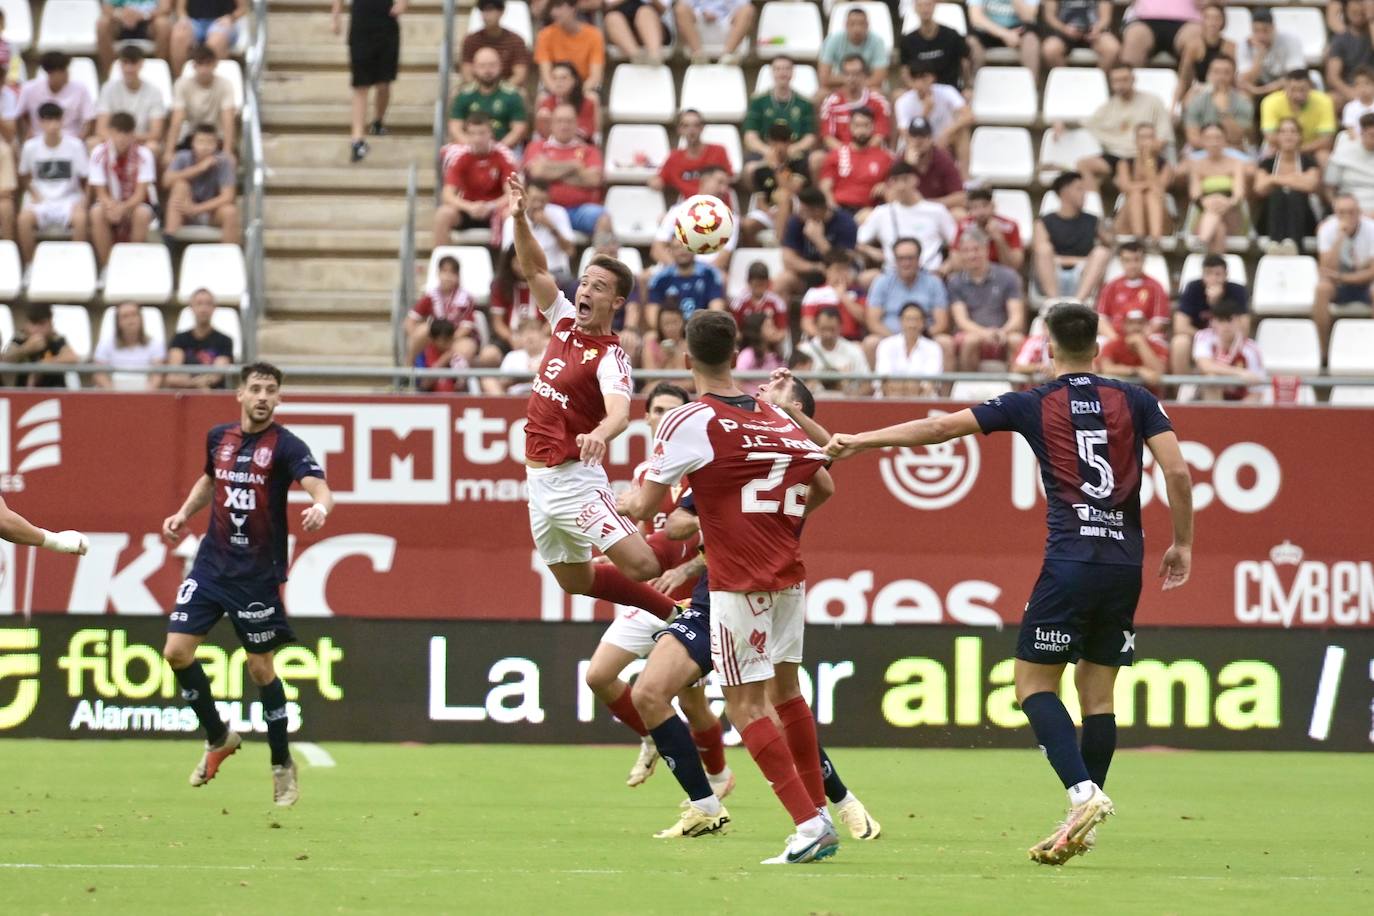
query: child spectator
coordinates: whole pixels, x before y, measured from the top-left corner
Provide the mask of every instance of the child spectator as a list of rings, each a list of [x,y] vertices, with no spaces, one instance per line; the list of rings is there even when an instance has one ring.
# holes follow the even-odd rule
[[[785,365],[780,341],[768,339],[765,329],[771,326],[768,316],[762,313],[754,313],[746,319],[741,331],[738,355],[735,368],[741,372],[754,371],[771,371]],[[748,394],[756,394],[761,383],[755,380],[741,381],[741,388]]]
[[[1169,355],[1168,343],[1163,336],[1153,330],[1144,310],[1133,308],[1123,316],[1119,335],[1109,340],[1102,346],[1100,356],[1100,370],[1104,375],[1116,377],[1141,384],[1162,398],[1161,378],[1167,370]]]
[[[211,226],[220,227],[222,242],[238,244],[240,236],[240,218],[236,202],[237,190],[234,164],[228,155],[219,151],[219,139],[212,124],[198,124],[193,132],[189,149],[176,152],[162,180],[169,194],[165,211],[165,232],[170,235],[179,231],[183,225]]]
[[[94,200],[89,217],[91,239],[99,262],[105,265],[115,242],[147,242],[149,230],[156,218],[156,161],[151,151],[143,146],[135,137],[135,118],[127,112],[116,112],[109,119],[109,139],[97,146],[91,155],[89,183]]]
[[[510,150],[494,142],[490,117],[482,110],[473,110],[467,117],[465,129],[469,145],[459,148],[446,166],[440,206],[436,208],[433,226],[433,245],[448,245],[453,229],[492,228],[494,238],[504,217],[505,189],[506,179],[517,172],[516,160]]]
[[[1228,268],[1226,259],[1222,255],[1210,254],[1203,258],[1201,277],[1191,281],[1181,290],[1172,320],[1171,360],[1173,371],[1179,374],[1187,374],[1191,368],[1192,343],[1195,333],[1209,325],[1213,308],[1224,300],[1229,302],[1235,314],[1245,320],[1247,334],[1249,329],[1248,294],[1245,286],[1228,280]]]
[[[866,301],[854,287],[856,278],[851,251],[833,248],[825,257],[825,284],[808,289],[802,298],[801,309],[801,327],[803,335],[809,338],[817,336],[817,317],[822,310],[832,308],[837,311],[840,322],[840,335],[847,341],[863,341],[867,325]]]
[[[455,325],[446,319],[436,318],[431,321],[427,327],[423,346],[413,358],[413,365],[417,368],[465,368],[468,362],[455,351]],[[440,393],[451,393],[457,389],[457,380],[453,378],[438,378],[421,376],[416,381],[417,390]]]
[[[761,333],[768,342],[781,344],[787,338],[788,326],[788,311],[786,303],[771,288],[768,266],[761,261],[752,262],[747,271],[747,287],[729,303],[729,308],[741,330],[745,322],[754,314],[765,314],[770,320],[762,325]]]
[[[84,187],[89,167],[85,143],[63,131],[63,110],[57,103],[46,102],[38,110],[40,133],[25,142],[21,152],[18,174],[27,194],[17,225],[18,240],[25,263],[32,259],[39,231],[70,230],[74,241],[86,241],[88,226]]]
[[[724,170],[729,178],[733,175],[727,152],[723,146],[702,142],[702,135],[705,123],[701,114],[693,109],[685,109],[678,115],[677,126],[679,145],[671,151],[656,175],[649,180],[649,186],[660,191],[667,189],[684,199],[699,193],[700,178],[703,168],[714,166]]]
[[[54,330],[51,306],[45,303],[30,303],[26,309],[23,321],[12,339],[0,354],[0,361],[8,363],[49,363],[74,364],[79,361],[79,357],[64,337]],[[65,387],[66,381],[62,373],[19,373],[14,380],[14,387]]]
[[[461,338],[456,352],[469,361],[476,357],[479,341],[475,320],[476,304],[472,296],[460,286],[460,265],[455,257],[445,256],[440,258],[436,273],[436,283],[425,291],[404,319],[404,330],[408,345],[408,355],[412,360],[421,352],[429,338],[429,327],[435,320],[444,320],[453,326],[455,335]]]
[[[115,307],[115,328],[112,337],[100,341],[95,350],[93,362],[110,367],[115,371],[94,373],[93,386],[103,389],[126,390],[152,390],[162,386],[163,375],[130,371],[163,364],[166,358],[166,346],[164,341],[150,336],[145,327],[140,306],[133,302],[124,302]]]

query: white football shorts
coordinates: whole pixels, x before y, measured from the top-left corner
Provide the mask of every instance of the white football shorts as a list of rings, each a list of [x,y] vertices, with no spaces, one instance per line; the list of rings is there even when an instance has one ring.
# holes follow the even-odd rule
[[[547,564],[588,562],[594,548],[604,553],[620,540],[639,531],[631,521],[615,511],[615,500],[603,467],[590,467],[579,461],[571,461],[552,468],[526,468],[531,532],[541,560]]]
[[[781,662],[800,663],[803,659],[805,584],[799,583],[782,590],[741,593],[711,591],[711,625],[710,636],[712,660],[717,675],[725,686],[736,686],[770,679],[774,673],[774,665]]]
[[[646,657],[651,650],[658,634],[666,627],[666,623],[648,611],[638,608],[621,605],[617,605],[617,616],[601,637],[601,641],[623,649],[641,658]]]

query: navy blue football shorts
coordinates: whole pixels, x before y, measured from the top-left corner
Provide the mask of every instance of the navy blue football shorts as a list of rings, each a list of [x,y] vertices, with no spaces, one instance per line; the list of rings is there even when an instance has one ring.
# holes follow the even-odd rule
[[[1046,559],[1024,613],[1019,635],[1016,658],[1034,663],[1058,664],[1083,660],[1106,666],[1127,666],[1133,662],[1135,643],[1134,615],[1142,588],[1142,572],[1139,566],[1099,564]]]
[[[700,677],[705,678],[713,669],[710,645],[710,625],[709,606],[705,613],[694,602],[691,608],[682,612],[676,619],[660,632],[657,638],[674,638],[682,645],[701,672]]]
[[[229,617],[242,644],[249,653],[261,653],[271,651],[281,645],[295,641],[296,637],[286,617],[278,583],[238,583],[206,578],[188,578],[179,586],[176,605],[169,617],[168,631],[203,636],[225,615]]]

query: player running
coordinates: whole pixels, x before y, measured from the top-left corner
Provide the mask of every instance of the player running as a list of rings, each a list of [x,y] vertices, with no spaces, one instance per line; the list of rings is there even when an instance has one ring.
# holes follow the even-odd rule
[[[687,340],[693,377],[701,399],[671,412],[663,421],[651,454],[649,471],[632,510],[633,517],[649,518],[668,488],[688,475],[700,516],[703,538],[712,551],[711,650],[713,665],[722,682],[729,717],[772,788],[798,827],[782,853],[764,864],[793,864],[828,858],[838,850],[838,837],[825,810],[815,723],[802,698],[797,676],[803,645],[805,571],[795,531],[798,521],[834,493],[823,453],[782,410],[743,394],[732,377],[737,332],[734,320],[727,312],[697,311],[687,325]],[[783,719],[786,739],[768,715],[772,708],[789,711]]]
[[[624,707],[621,699],[629,694],[630,687],[620,676],[629,663],[648,654],[666,623],[658,618],[637,608],[617,608],[617,616],[603,635],[588,665],[584,680],[593,693],[611,708]],[[733,788],[734,778],[725,763],[722,726],[707,702],[703,685],[686,686],[679,699],[718,795],[724,798]],[[669,571],[694,556],[700,539],[694,534],[683,540],[671,540],[662,527],[685,491],[678,486],[671,489],[653,517],[639,525],[662,568]],[[626,783],[633,788],[645,782],[653,772],[660,757],[653,741],[648,737],[638,712],[630,705],[631,718],[617,712],[623,723],[641,736],[641,748]],[[665,382],[657,384],[647,398],[646,417],[652,438],[665,413],[690,401],[690,396],[682,388]],[[676,601],[691,598],[691,582],[676,589],[658,589]],[[647,460],[634,470],[635,485],[641,484],[648,467]]]
[[[190,575],[179,587],[163,653],[182,688],[182,695],[207,733],[205,752],[189,778],[194,788],[213,780],[222,762],[237,751],[243,739],[220,718],[207,676],[196,656],[196,649],[218,620],[227,613],[247,654],[247,674],[259,688],[270,750],[275,804],[290,807],[299,797],[297,771],[289,752],[287,699],[274,667],[275,649],[296,639],[282,607],[280,587],[287,577],[287,495],[292,482],[299,482],[314,502],[300,514],[304,532],[321,530],[334,503],[320,467],[303,441],[273,419],[281,400],[282,371],[262,362],[243,367],[237,397],[242,412],[238,422],[213,427],[207,436],[205,469],[179,510],[163,522],[163,538],[174,544],[186,534],[188,519],[207,506],[212,506],[207,533],[200,543]]]
[[[1067,300],[1050,308],[1046,320],[1057,379],[1029,391],[1007,393],[973,408],[864,433],[835,435],[825,451],[836,460],[870,448],[932,445],[977,432],[1014,431],[1023,435],[1038,459],[1047,500],[1047,540],[1044,564],[1025,610],[1016,651],[1015,681],[1018,700],[1051,764],[1068,792],[1070,809],[1063,823],[1048,837],[1028,850],[1033,861],[1058,865],[1090,849],[1096,826],[1115,810],[1103,788],[1117,740],[1112,690],[1120,666],[1131,664],[1135,653],[1134,616],[1140,593],[1144,547],[1140,505],[1143,447],[1147,444],[1164,476],[1173,524],[1173,544],[1165,551],[1158,571],[1166,591],[1183,585],[1190,575],[1193,532],[1191,481],[1170,421],[1155,397],[1143,388],[1091,374],[1097,351],[1097,313],[1080,303]],[[1075,685],[1083,714],[1081,747],[1073,723],[1057,692],[1065,665],[1075,662]]]
[[[731,820],[720,800],[725,796],[715,791],[708,764],[705,771],[689,751],[696,734],[689,735],[685,724],[676,716],[670,701],[685,685],[696,683],[712,670],[710,647],[710,590],[704,553],[699,553],[686,563],[669,570],[655,583],[658,588],[670,588],[682,583],[694,583],[691,606],[666,627],[669,638],[659,639],[635,683],[633,697],[643,721],[660,723],[650,730],[663,755],[674,760],[673,775],[688,794],[677,823],[654,835],[658,838],[694,837],[717,831]],[[881,827],[844,783],[823,748],[819,750],[824,797],[812,800],[821,808],[827,799],[836,806],[836,812],[855,840],[871,840],[881,836]],[[758,394],[787,412],[814,441],[828,441],[830,435],[811,419],[816,404],[809,390],[782,368]],[[699,531],[694,500],[689,491],[671,516],[666,529],[670,536]],[[792,709],[774,708],[779,720],[789,722],[793,715]]]

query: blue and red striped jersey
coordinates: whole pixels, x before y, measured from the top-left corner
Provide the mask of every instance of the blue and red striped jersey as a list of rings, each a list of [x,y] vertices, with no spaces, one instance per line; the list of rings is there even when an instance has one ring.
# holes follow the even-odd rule
[[[238,422],[214,427],[207,435],[205,473],[215,481],[208,532],[199,546],[191,578],[228,578],[281,583],[287,579],[287,493],[292,483],[306,477],[324,477],[324,473],[303,441],[276,422],[258,433],[245,433]]]
[[[971,408],[983,432],[1014,431],[1024,436],[1038,460],[1047,501],[1047,528],[1046,558],[1119,565],[1142,565],[1143,555],[1140,496],[1144,442],[1150,438],[1174,428],[1156,397],[1142,387],[1089,374],[1072,374],[1024,392],[1010,392]]]

